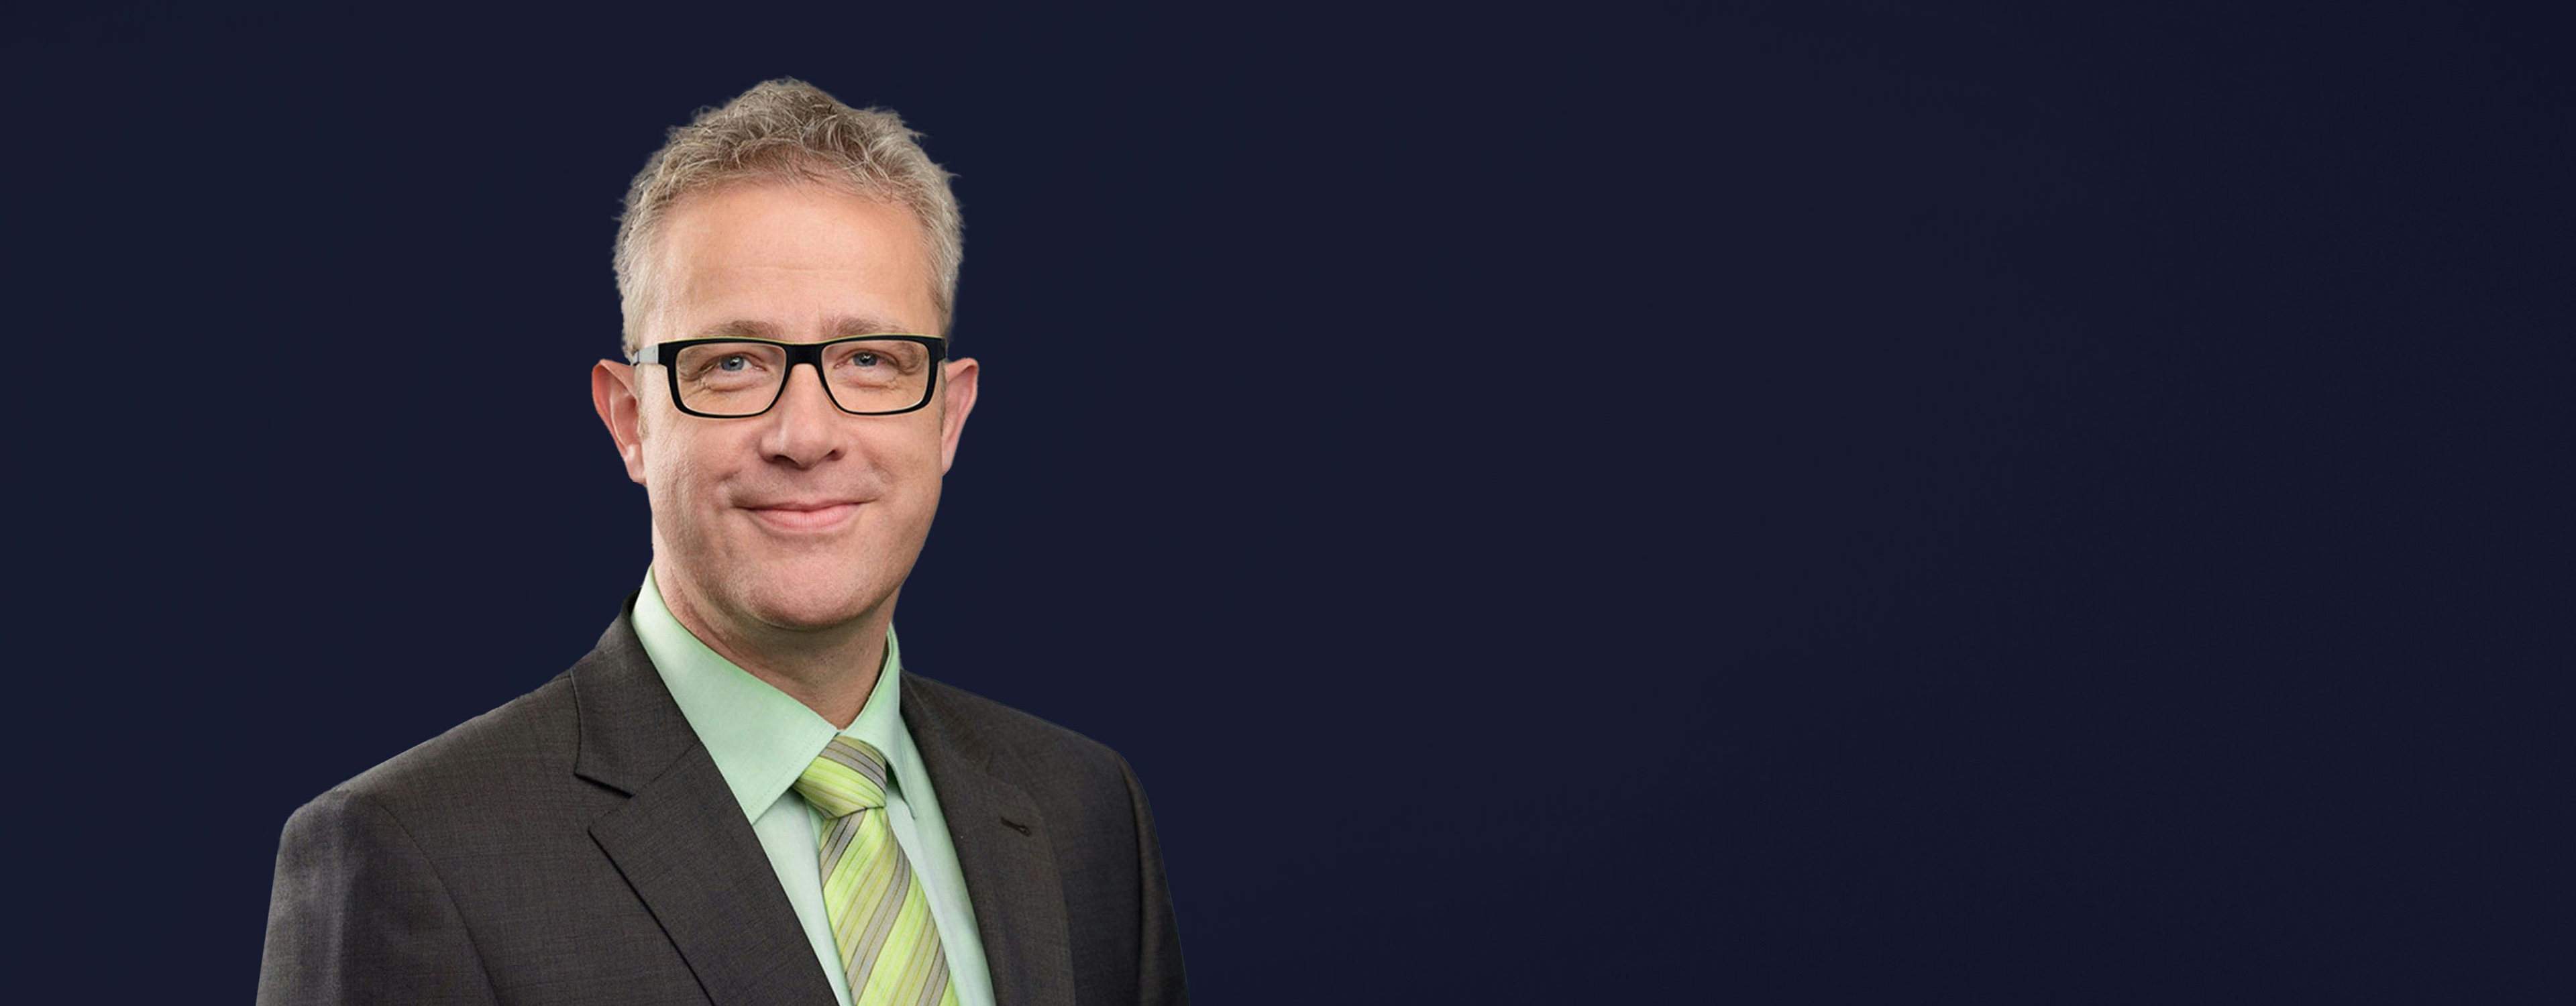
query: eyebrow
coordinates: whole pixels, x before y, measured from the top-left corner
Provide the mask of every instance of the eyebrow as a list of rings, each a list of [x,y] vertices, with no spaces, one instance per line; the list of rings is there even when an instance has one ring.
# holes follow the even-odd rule
[[[744,319],[720,322],[702,329],[690,338],[737,338],[792,342],[778,326],[768,322]],[[837,317],[826,324],[827,340],[879,334],[920,334],[885,319],[862,315]]]

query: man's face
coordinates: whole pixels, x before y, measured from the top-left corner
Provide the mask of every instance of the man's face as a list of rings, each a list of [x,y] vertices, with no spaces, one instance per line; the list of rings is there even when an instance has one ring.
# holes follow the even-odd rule
[[[924,409],[899,415],[855,416],[833,405],[811,366],[793,367],[777,405],[757,417],[715,419],[686,415],[672,403],[662,365],[600,364],[593,377],[595,402],[619,444],[630,477],[647,487],[653,521],[656,580],[674,609],[725,634],[829,629],[851,623],[891,602],[924,542],[975,391],[976,363],[959,359],[945,364],[935,400]],[[904,208],[814,186],[761,184],[689,194],[665,218],[658,263],[659,305],[645,327],[646,343],[732,334],[803,343],[867,333],[938,334],[930,265],[918,221]]]

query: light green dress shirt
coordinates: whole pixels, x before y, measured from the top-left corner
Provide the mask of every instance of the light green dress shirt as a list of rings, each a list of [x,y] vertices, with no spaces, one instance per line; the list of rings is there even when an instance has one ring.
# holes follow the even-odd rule
[[[994,1006],[994,994],[961,869],[927,772],[900,714],[900,658],[894,632],[889,628],[882,671],[861,712],[847,729],[838,729],[804,704],[746,672],[703,644],[668,612],[649,569],[631,620],[645,651],[751,822],[841,1006],[851,1006],[852,998],[824,905],[817,848],[823,819],[791,786],[837,733],[865,742],[888,757],[887,814],[895,838],[925,891],[961,1006]]]

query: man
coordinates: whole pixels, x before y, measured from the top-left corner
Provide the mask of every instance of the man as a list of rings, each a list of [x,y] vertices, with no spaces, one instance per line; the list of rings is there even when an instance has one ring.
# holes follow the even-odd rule
[[[261,1002],[978,1004],[1185,1002],[1183,971],[1154,827],[1133,774],[1114,752],[1069,731],[905,671],[891,619],[899,589],[922,547],[977,389],[977,364],[944,351],[960,253],[959,218],[946,178],[892,113],[852,109],[799,81],[770,81],[675,131],[630,188],[616,252],[629,363],[602,361],[591,373],[594,404],[652,509],[653,566],[593,651],[547,685],[333,788],[292,816],[280,847],[259,996]]]

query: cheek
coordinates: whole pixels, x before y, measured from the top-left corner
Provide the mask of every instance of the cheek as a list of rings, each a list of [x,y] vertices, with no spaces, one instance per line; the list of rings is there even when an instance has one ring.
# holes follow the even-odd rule
[[[936,498],[943,471],[941,444],[935,424],[905,429],[900,437],[889,437],[872,454],[883,474],[908,494]]]
[[[718,446],[705,440],[665,435],[643,439],[643,457],[648,493],[658,512],[667,501],[686,509],[713,495],[715,483],[723,480],[725,468],[715,463],[711,453]]]

